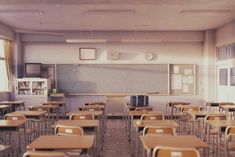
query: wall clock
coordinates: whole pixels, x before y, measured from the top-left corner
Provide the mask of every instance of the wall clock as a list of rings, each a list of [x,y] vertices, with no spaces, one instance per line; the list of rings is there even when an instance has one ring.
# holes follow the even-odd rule
[[[149,60],[153,60],[154,58],[154,54],[151,52],[147,52],[145,55],[145,59]]]

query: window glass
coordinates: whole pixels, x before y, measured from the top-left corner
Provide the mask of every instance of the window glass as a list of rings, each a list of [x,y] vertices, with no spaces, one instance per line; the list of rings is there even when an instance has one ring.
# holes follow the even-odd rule
[[[228,70],[226,69],[220,69],[219,72],[219,85],[226,85],[224,86],[228,85],[228,78],[227,80],[228,76],[227,78]]]

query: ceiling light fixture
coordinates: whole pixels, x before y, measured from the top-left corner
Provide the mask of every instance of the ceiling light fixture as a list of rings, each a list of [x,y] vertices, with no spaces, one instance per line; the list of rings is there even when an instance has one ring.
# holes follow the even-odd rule
[[[108,41],[105,39],[66,39],[66,43],[105,43]]]
[[[0,15],[1,13],[8,14],[22,14],[20,13],[24,14],[28,14],[33,13],[42,14],[45,12],[41,10],[0,10]]]
[[[124,43],[157,43],[164,42],[160,39],[136,39],[132,38],[134,39],[121,39],[121,42]]]
[[[181,10],[180,13],[185,14],[229,14],[233,12],[230,10]]]
[[[134,15],[136,12],[136,10],[129,9],[125,10],[121,9],[111,10],[95,9],[93,10],[88,10],[84,12],[85,14],[92,15],[106,15],[121,14],[126,14],[124,15],[129,14]]]

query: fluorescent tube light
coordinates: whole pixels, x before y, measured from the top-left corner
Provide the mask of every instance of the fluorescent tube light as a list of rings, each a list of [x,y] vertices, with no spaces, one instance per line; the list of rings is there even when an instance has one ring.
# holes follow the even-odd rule
[[[230,10],[181,10],[180,13],[185,14],[228,14],[233,12]]]
[[[92,10],[88,10],[84,12],[85,14],[92,15],[106,15],[121,14],[132,14],[132,15],[136,13],[136,10],[127,9],[127,10],[120,9],[112,10],[105,10],[96,9]]]
[[[121,39],[121,42],[124,43],[158,43],[163,41],[160,39]]]
[[[108,41],[105,39],[66,39],[66,42],[69,43],[105,43]]]
[[[16,14],[17,14],[24,13],[22,14],[35,13],[42,14],[45,12],[41,10],[0,10],[0,13],[13,14],[11,13]]]

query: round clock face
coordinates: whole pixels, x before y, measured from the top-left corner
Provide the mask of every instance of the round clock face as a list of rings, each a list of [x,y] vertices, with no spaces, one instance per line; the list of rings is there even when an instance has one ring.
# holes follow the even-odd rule
[[[154,59],[154,54],[150,52],[148,52],[145,54],[145,58],[148,60],[150,60]]]

